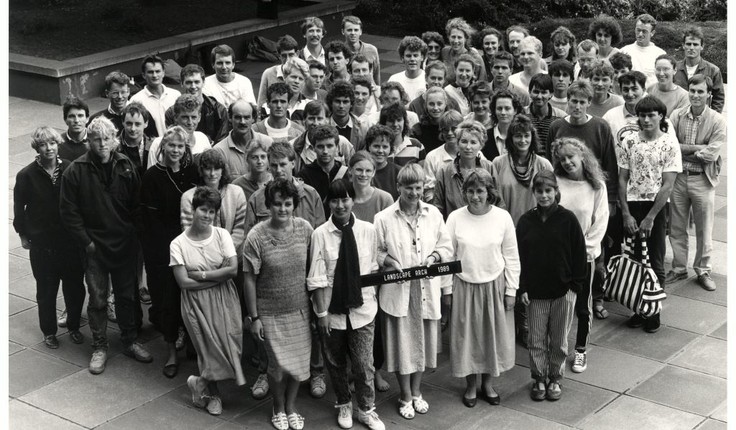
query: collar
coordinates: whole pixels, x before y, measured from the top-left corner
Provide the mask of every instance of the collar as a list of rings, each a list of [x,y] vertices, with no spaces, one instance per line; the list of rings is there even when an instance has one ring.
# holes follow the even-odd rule
[[[232,135],[233,131],[231,130],[228,134],[226,142],[227,142],[228,148],[236,150],[242,153],[244,153],[244,151],[237,145],[232,137]],[[255,133],[252,127],[249,131],[251,135],[251,142],[253,141],[255,137]]]
[[[493,132],[494,140],[497,141],[501,138],[504,142],[505,141],[505,137],[502,137],[499,130],[498,125],[497,125],[493,127]]]
[[[120,113],[116,112],[112,109],[111,104],[110,103],[107,108],[107,110],[109,114],[117,117],[121,115]]]
[[[45,168],[40,161],[40,155],[36,155],[34,159],[37,165],[45,170]],[[63,161],[57,154],[57,164],[56,169],[60,168],[60,166],[63,162]]]
[[[701,113],[702,114],[695,116],[692,112],[692,108],[689,104],[686,110],[684,110],[683,115],[687,116],[689,119],[694,120],[703,118],[706,114],[710,108],[706,105],[705,108]]]
[[[459,160],[459,156],[456,156],[453,161],[454,168],[455,172],[454,171],[453,176],[456,176],[463,180],[462,176],[460,172]],[[477,155],[475,159],[475,167],[478,168],[482,168],[480,155]]]
[[[322,45],[320,45],[320,52],[316,57],[312,55],[307,46],[306,43],[302,51],[303,53],[304,58],[307,62],[313,59],[318,61],[325,58],[325,54],[324,49]]]
[[[76,143],[85,143],[88,141],[87,130],[85,129],[83,133],[83,138],[80,140],[76,140],[70,137],[68,130],[65,135],[68,141]]]
[[[334,120],[332,116],[330,118],[330,122],[331,124],[339,129],[343,129],[347,127],[353,128],[354,127],[353,118],[351,114],[349,114],[348,117],[349,119],[346,125],[342,126],[339,126]]]
[[[420,200],[419,202],[420,208],[419,206],[420,216],[422,216],[428,214],[430,209],[430,205]],[[401,212],[399,198],[397,198],[395,202],[391,205],[392,210],[396,215],[400,216]]]
[[[325,222],[326,228],[329,232],[334,233],[341,233],[339,229],[332,221],[330,215],[327,219],[327,222]],[[351,212],[351,219],[357,219],[355,218],[355,214]]]

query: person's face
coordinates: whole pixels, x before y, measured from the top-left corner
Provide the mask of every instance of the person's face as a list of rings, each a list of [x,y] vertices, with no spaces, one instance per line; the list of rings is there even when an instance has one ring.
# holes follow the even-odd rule
[[[574,94],[568,98],[568,112],[571,116],[573,118],[577,120],[582,121],[587,118],[587,109],[590,105],[590,101],[585,97],[577,94]]]
[[[110,162],[112,152],[116,146],[114,138],[112,134],[106,136],[93,132],[88,133],[89,146],[90,150],[104,163]]]
[[[614,82],[618,83],[618,78],[622,75],[629,72],[631,70],[630,69],[626,67],[624,68],[618,69],[614,69]]]
[[[423,195],[424,187],[424,182],[415,182],[417,183],[405,184],[398,184],[399,195],[399,199],[403,201],[403,202],[412,206],[419,204]]]
[[[485,209],[488,201],[488,191],[485,186],[479,185],[473,185],[467,188],[464,194],[469,207],[477,211],[481,211]]]
[[[185,77],[183,83],[182,81],[182,86],[186,93],[197,96],[200,96],[202,91],[204,81],[202,75],[198,73],[194,73]]]
[[[337,147],[334,139],[330,138],[319,140],[314,144],[314,149],[316,154],[318,163],[324,166],[331,164],[337,154]]]
[[[368,147],[369,152],[378,166],[382,166],[386,163],[389,156],[391,152],[391,142],[384,138],[379,138],[370,143]]]
[[[702,40],[698,38],[689,36],[685,38],[683,44],[683,48],[686,58],[695,59],[700,58],[703,48]]]
[[[348,196],[349,197],[336,198],[330,199],[328,204],[334,220],[335,221],[340,224],[346,224],[350,219],[354,202],[352,198]]]
[[[400,91],[396,89],[388,89],[382,93],[382,104],[387,105],[393,103],[402,103]]]
[[[490,115],[490,99],[489,97],[477,95],[473,97],[471,102],[473,113],[478,116],[483,116]]]
[[[591,83],[595,94],[599,95],[603,95],[607,94],[610,90],[612,83],[611,77],[604,75],[594,74],[591,79]]]
[[[555,91],[556,90],[564,93],[571,84],[571,78],[570,74],[558,71],[551,75]]]
[[[218,190],[223,170],[224,169],[209,166],[201,168],[202,175],[205,185]]]
[[[655,75],[657,79],[660,84],[665,84],[672,83],[674,78],[675,70],[671,62],[665,59],[661,59],[655,63]]]
[[[545,208],[553,206],[555,202],[555,197],[556,191],[552,186],[546,185],[542,185],[533,188],[533,193],[538,206]]]
[[[144,69],[144,78],[147,84],[152,87],[160,85],[163,83],[164,71],[162,63],[152,63],[150,62],[145,64]]]
[[[525,36],[523,33],[517,31],[513,31],[508,34],[509,43],[509,47],[511,52],[515,57],[519,57],[519,48],[521,41]]]
[[[188,133],[192,134],[196,129],[199,123],[200,119],[200,113],[197,109],[192,111],[183,111],[176,115],[175,120],[176,124],[182,126]]]
[[[534,50],[530,44],[526,43],[520,46],[519,51],[519,63],[526,67],[535,67],[538,62],[540,58],[538,53]]]
[[[327,57],[330,67],[333,72],[342,72],[346,69],[347,61],[343,52],[328,52]]]
[[[252,109],[250,105],[246,103],[238,103],[232,107],[232,114],[230,118],[232,128],[234,134],[241,136],[248,134],[250,132],[254,119]]]
[[[308,44],[312,45],[316,45],[320,43],[323,37],[324,33],[322,28],[316,26],[312,26],[307,29],[304,37],[307,41]]]
[[[423,57],[420,51],[405,50],[402,60],[405,66],[407,71],[418,71],[420,68],[423,61]]]
[[[655,33],[653,29],[651,24],[645,24],[640,21],[637,21],[635,26],[636,42],[639,46],[645,47],[649,45],[651,38]]]
[[[459,52],[465,50],[466,36],[464,32],[458,29],[452,29],[450,33],[449,38],[450,45],[452,50]]]
[[[372,74],[371,73],[370,66],[368,62],[353,62],[351,66],[351,73],[352,77],[362,77],[371,78]]]
[[[590,51],[586,51],[582,49],[578,49],[578,62],[582,70],[587,72],[592,67],[594,63],[597,58],[597,53],[595,49],[591,49]]]
[[[500,97],[496,101],[495,113],[499,123],[505,124],[509,124],[517,112],[514,108],[513,104],[512,99],[505,97]]]
[[[533,105],[538,108],[542,108],[547,105],[552,96],[552,92],[547,89],[542,89],[535,85],[530,92],[530,96],[532,100]]]
[[[282,118],[286,116],[287,109],[288,105],[288,94],[279,94],[273,93],[269,99],[268,104],[271,116],[275,118]]]
[[[352,166],[350,170],[350,174],[354,185],[365,187],[370,186],[375,173],[375,169],[373,163],[367,160],[362,160]]]
[[[577,150],[570,145],[563,145],[558,151],[558,156],[561,166],[570,177],[577,178],[582,176],[583,162],[578,150]]]
[[[216,210],[208,205],[204,204],[199,206],[194,210],[193,217],[193,225],[196,225],[199,230],[204,230],[211,226],[214,220],[216,214]]]
[[[294,167],[294,161],[289,160],[287,156],[283,158],[277,158],[269,160],[269,168],[270,172],[274,179],[282,179],[291,180]]]
[[[369,88],[361,85],[354,85],[354,92],[355,98],[354,105],[360,107],[364,107],[370,95]]]
[[[294,203],[293,198],[290,197],[284,198],[280,192],[276,192],[272,201],[271,202],[269,209],[270,214],[273,220],[277,220],[283,223],[289,221],[293,217],[294,207]]]
[[[501,60],[503,61],[495,61],[492,66],[492,73],[494,81],[497,85],[502,85],[506,83],[512,71],[509,62]]]
[[[652,111],[654,112],[643,112],[638,114],[640,128],[644,131],[656,132],[660,126],[660,122],[664,119],[661,113]]]
[[[471,160],[476,158],[482,147],[482,142],[474,135],[465,131],[458,140],[459,155],[462,159],[467,160]]]
[[[52,139],[47,139],[49,140],[44,140],[38,143],[37,146],[36,151],[42,160],[43,159],[49,161],[57,159],[58,151],[58,143]]]
[[[127,103],[129,95],[129,88],[127,84],[123,84],[123,85],[113,82],[110,87],[106,92],[107,97],[109,100],[112,107],[117,111],[121,110]]]
[[[598,29],[595,34],[595,40],[597,44],[598,44],[600,48],[607,48],[611,46],[612,39],[612,35],[603,29]]]
[[[554,41],[553,48],[557,57],[560,58],[567,58],[569,51],[571,48],[570,42],[567,40],[561,40],[559,39]]]
[[[457,66],[455,71],[456,77],[456,82],[459,86],[464,88],[470,85],[474,76],[474,72],[472,64],[466,61],[460,61]]]
[[[627,105],[633,106],[643,97],[644,93],[644,88],[635,82],[629,82],[621,85],[621,90],[622,96]]]
[[[289,49],[291,50],[287,50],[281,51],[279,53],[279,57],[282,65],[289,61],[290,59],[298,57],[295,49]]]
[[[355,24],[347,22],[343,27],[342,32],[346,39],[350,44],[357,44],[362,34],[362,30],[360,25]]]
[[[387,120],[385,125],[390,128],[396,138],[399,139],[402,137],[402,133],[404,128],[404,120],[402,117],[401,119],[391,120]]]
[[[286,82],[290,87],[295,94],[299,94],[303,91],[305,83],[305,78],[300,71],[293,71],[285,78]]]
[[[429,117],[437,121],[445,111],[447,106],[445,97],[440,94],[435,93],[430,95],[426,97],[426,107]]]
[[[494,55],[498,52],[499,48],[499,41],[497,36],[492,34],[488,34],[483,39],[483,50],[486,55],[490,57]]]
[[[127,113],[123,120],[123,126],[126,137],[134,142],[139,142],[143,138],[145,129],[148,125],[148,122],[140,114],[136,113]]]
[[[445,73],[441,70],[435,69],[431,69],[429,73],[426,76],[427,88],[436,87],[444,88],[445,84]]]
[[[457,125],[440,129],[440,135],[445,144],[452,145],[457,143],[457,137],[456,133],[457,129]],[[453,155],[455,154],[450,154]]]
[[[313,89],[317,89],[320,88],[325,78],[325,73],[323,70],[316,68],[309,68],[310,79],[310,83]]]
[[[262,173],[266,171],[268,167],[267,154],[263,149],[257,149],[248,154],[247,161],[249,166],[252,172],[258,173]]]
[[[326,114],[324,110],[320,110],[317,114],[309,114],[305,115],[305,126],[307,130],[312,129],[320,125],[325,125],[328,123]]]
[[[440,44],[434,41],[428,43],[427,59],[430,60],[439,60],[440,58],[441,50],[442,48]]]
[[[532,133],[529,131],[522,132],[517,132],[512,135],[512,142],[518,154],[524,155],[528,153],[532,142]]]
[[[698,84],[691,84],[688,91],[689,95],[689,100],[691,104],[692,108],[699,109],[703,108],[706,104],[710,93],[705,82]]]
[[[216,54],[214,67],[218,80],[229,82],[232,78],[232,73],[234,69],[234,63],[233,59],[231,55],[224,56],[219,54]]]
[[[342,96],[343,97],[334,97],[332,103],[332,112],[334,117],[341,118],[348,116],[351,108],[351,102],[350,98]]]
[[[71,108],[67,113],[65,120],[69,132],[79,134],[83,132],[86,126],[87,119],[87,115],[83,109]]]
[[[167,166],[171,166],[177,164],[181,159],[184,155],[186,150],[186,144],[183,140],[175,139],[169,139],[163,147],[163,156],[164,162]]]

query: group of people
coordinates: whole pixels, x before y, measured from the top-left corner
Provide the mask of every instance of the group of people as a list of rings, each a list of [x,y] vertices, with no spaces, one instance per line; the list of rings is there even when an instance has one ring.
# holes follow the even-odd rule
[[[162,373],[172,379],[178,372],[181,351],[198,362],[199,374],[187,377],[193,404],[217,416],[224,406],[217,383],[226,379],[245,385],[244,366],[254,366],[260,374],[250,390],[254,398],[273,397],[272,425],[277,429],[302,429],[306,422],[297,405],[299,384],[308,380],[312,397],[326,395],[325,367],[335,393],[338,426],[351,429],[356,405],[358,421],[373,429],[386,428],[375,410],[375,392],[390,388],[380,370],[395,374],[400,393],[397,411],[405,420],[430,411],[421,385],[424,370],[435,367],[447,326],[452,375],[467,380],[461,403],[474,408],[479,396],[493,406],[502,402],[492,380],[515,365],[515,341],[529,348],[532,400],[560,400],[573,318],[577,320],[572,372],[585,372],[592,321],[607,318],[602,289],[604,263],[619,250],[624,236],[639,236],[647,242],[652,266],[662,287],[688,277],[688,226],[694,222],[697,246],[693,265],[699,285],[710,292],[717,287],[710,275],[715,194],[726,133],[720,70],[701,57],[705,37],[698,26],[684,29],[684,60],[678,61],[650,42],[657,22],[647,14],[637,17],[635,43],[621,47],[620,24],[605,14],[594,19],[582,43],[564,26],[552,32],[550,57],[543,57],[543,44],[522,26],[477,31],[462,18],[448,20],[445,36],[432,32],[402,38],[397,50],[405,68],[381,84],[379,50],[362,40],[362,20],[352,15],[342,19],[343,38],[323,44],[325,24],[315,16],[302,22],[304,47],[288,34],[277,40],[280,63],[264,71],[257,93],[248,78],[235,72],[235,51],[225,44],[213,48],[210,59],[216,74],[207,77],[201,65],[189,64],[180,69],[181,93],[162,84],[166,62],[154,54],[143,59],[141,71],[147,85],[130,98],[131,78],[117,70],[106,77],[107,108],[93,115],[82,99],[70,98],[63,106],[66,133],[42,125],[30,137],[37,158],[18,173],[14,193],[14,226],[29,254],[37,288],[39,320],[46,347],[58,349],[57,324],[67,327],[72,343],[86,342],[79,329],[86,287],[93,352],[88,371],[100,375],[107,365],[107,320],[117,321],[126,355],[148,364],[154,358],[138,340],[142,319],[141,302],[150,303],[149,320],[169,346]],[[361,276],[457,261],[462,262],[462,273],[366,286]],[[633,314],[627,324],[655,333],[661,318]],[[66,309],[57,322],[55,300],[61,282]],[[664,259],[667,234],[673,250],[672,269],[666,273]]]

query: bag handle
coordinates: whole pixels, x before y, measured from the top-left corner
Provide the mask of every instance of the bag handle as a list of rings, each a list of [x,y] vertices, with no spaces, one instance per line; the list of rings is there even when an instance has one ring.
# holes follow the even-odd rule
[[[646,239],[638,232],[633,235],[624,237],[624,241],[622,245],[622,252],[630,258],[641,263],[647,268],[651,268]],[[638,257],[635,251],[637,242],[639,244],[641,251],[640,255]]]

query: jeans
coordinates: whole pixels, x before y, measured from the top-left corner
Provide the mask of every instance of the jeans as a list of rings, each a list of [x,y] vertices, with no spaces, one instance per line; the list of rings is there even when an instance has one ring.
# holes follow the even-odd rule
[[[321,336],[325,364],[327,368],[334,387],[338,405],[344,405],[351,401],[351,393],[349,388],[347,360],[349,354],[354,378],[356,402],[361,411],[368,411],[372,409],[375,401],[373,355],[374,331],[375,327],[374,321],[358,329],[353,329],[348,318],[347,330],[340,330],[332,329],[330,336]]]
[[[567,355],[568,343],[567,337],[572,321],[576,294],[570,290],[565,295],[555,299],[531,299],[528,308],[530,369],[534,380],[544,382],[547,377],[551,382],[559,382],[563,377]]]
[[[664,288],[665,269],[664,264],[666,249],[666,207],[663,207],[654,219],[652,230],[650,236],[646,240],[649,258],[652,268],[656,275],[661,286]],[[647,216],[654,203],[653,201],[635,201],[628,203],[630,213],[636,221],[637,225]]]
[[[711,272],[712,268],[710,259],[713,247],[712,242],[712,233],[714,222],[714,211],[715,189],[704,174],[690,176],[685,173],[681,173],[677,176],[670,199],[671,217],[671,228],[670,241],[673,252],[672,270],[677,273],[685,273],[687,268],[689,239],[687,230],[691,208],[696,230],[696,249],[693,267],[697,275]]]
[[[108,341],[106,333],[108,320],[107,315],[108,280],[111,281],[115,298],[117,322],[121,332],[121,341],[126,348],[136,341],[137,335],[135,301],[137,297],[137,289],[138,283],[136,265],[136,258],[129,258],[126,262],[111,270],[95,255],[87,255],[87,267],[85,273],[89,296],[89,300],[87,308],[90,328],[92,335],[92,345],[95,350],[108,348]]]
[[[38,304],[39,324],[44,336],[55,335],[57,330],[56,300],[60,281],[67,312],[67,327],[69,331],[74,331],[79,329],[85,294],[83,279],[84,273],[82,262],[82,250],[77,248],[63,248],[33,244],[29,252],[32,272],[36,281],[36,299]]]

